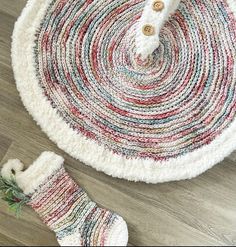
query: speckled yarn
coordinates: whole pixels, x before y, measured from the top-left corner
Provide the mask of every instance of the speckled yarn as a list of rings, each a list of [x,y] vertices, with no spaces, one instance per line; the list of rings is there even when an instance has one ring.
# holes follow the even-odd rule
[[[120,241],[122,231],[127,231],[126,226],[122,218],[116,214],[108,210],[98,207],[95,202],[91,201],[86,192],[73,181],[65,170],[62,165],[60,168],[56,170],[39,185],[35,191],[30,195],[31,199],[29,204],[39,215],[47,226],[56,233],[57,238],[60,245],[65,246],[120,246],[125,241]]]
[[[37,33],[35,43],[35,61],[37,65],[37,75],[44,92],[52,105],[69,125],[80,133],[112,151],[127,158],[141,158],[146,157],[156,160],[165,160],[186,154],[212,142],[224,129],[228,127],[235,117],[236,109],[236,95],[235,91],[236,75],[235,69],[236,31],[235,21],[226,1],[222,0],[183,0],[177,12],[170,19],[161,31],[160,40],[161,44],[154,54],[153,63],[145,67],[139,67],[135,62],[134,35],[137,21],[140,17],[144,2],[140,0],[105,0],[101,1],[75,0],[53,0],[45,16]]]
[[[128,241],[128,231],[127,226],[122,217],[106,209],[98,207],[95,202],[91,201],[86,193],[69,175],[65,170],[63,165],[64,159],[60,156],[52,152],[44,151],[25,171],[22,161],[15,159],[9,160],[1,169],[0,174],[5,180],[10,182],[13,178],[17,185],[27,197],[27,204],[31,206],[39,215],[46,224],[52,230],[56,233],[57,239],[61,246],[126,246]],[[23,203],[22,197],[15,197],[17,203]],[[11,188],[14,192],[15,188]]]

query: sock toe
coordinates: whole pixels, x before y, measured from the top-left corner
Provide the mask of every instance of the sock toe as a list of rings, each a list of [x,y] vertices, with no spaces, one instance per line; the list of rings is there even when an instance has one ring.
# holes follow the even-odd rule
[[[124,221],[122,217],[118,216],[116,221],[115,221],[108,234],[108,236],[105,242],[105,246],[127,246],[128,240],[128,230],[126,222]]]

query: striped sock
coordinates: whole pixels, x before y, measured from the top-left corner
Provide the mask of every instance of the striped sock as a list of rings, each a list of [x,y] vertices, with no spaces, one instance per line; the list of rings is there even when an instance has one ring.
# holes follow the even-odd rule
[[[74,182],[65,170],[63,166],[63,158],[51,152],[44,152],[26,171],[22,172],[16,169],[16,181],[26,194],[30,196],[30,200],[29,204],[39,215],[50,229],[54,231],[61,246],[123,246],[127,245],[128,235],[126,224],[122,218],[116,214],[108,210],[98,207],[88,196],[85,191]]]

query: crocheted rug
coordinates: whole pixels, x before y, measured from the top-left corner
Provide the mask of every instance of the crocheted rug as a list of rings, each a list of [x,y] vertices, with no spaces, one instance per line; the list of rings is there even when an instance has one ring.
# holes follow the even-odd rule
[[[160,46],[154,53],[154,61],[149,66],[143,67],[136,65],[134,58],[135,49],[134,40],[135,27],[141,15],[144,4],[144,0],[29,0],[15,26],[12,48],[13,65],[17,86],[25,106],[40,126],[59,147],[74,157],[93,167],[110,175],[135,181],[143,181],[153,183],[191,178],[200,174],[221,160],[236,148],[236,68],[235,64],[236,56],[236,4],[234,0],[183,0],[175,14],[171,16],[162,29],[160,36]]]

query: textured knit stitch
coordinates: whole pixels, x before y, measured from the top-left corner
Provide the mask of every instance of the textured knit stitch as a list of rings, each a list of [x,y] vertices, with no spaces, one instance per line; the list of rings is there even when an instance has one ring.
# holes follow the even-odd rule
[[[77,237],[74,241],[79,241],[79,245],[84,246],[104,246],[107,242],[107,237],[111,229],[120,217],[108,210],[99,208],[87,195],[84,190],[75,183],[65,171],[63,166],[52,175],[31,195],[31,200],[29,204],[39,215],[43,220],[46,225],[56,233],[59,243],[66,237],[77,233]],[[76,246],[76,242],[72,243]]]
[[[236,75],[234,67],[235,60],[236,38],[235,22],[226,1],[216,0],[182,1],[176,14],[171,17],[162,30],[160,37],[161,45],[154,55],[154,62],[145,68],[137,66],[134,60],[135,54],[134,38],[136,25],[144,8],[144,2],[140,0],[101,1],[53,0],[43,20],[35,42],[35,61],[37,65],[38,78],[46,96],[64,119],[72,128],[116,153],[129,158],[150,158],[161,161],[180,156],[193,151],[212,142],[234,120],[236,109],[236,96],[235,89]]]
[[[135,181],[142,181],[154,183],[193,178],[215,165],[236,149],[235,89],[236,65],[235,32],[236,0],[209,1],[182,0],[179,7],[160,32],[160,46],[155,53],[153,65],[141,70],[133,61],[133,36],[145,2],[136,1],[74,1],[29,0],[14,28],[12,47],[12,59],[17,87],[25,107],[52,141],[73,157],[109,175]],[[75,16],[76,12],[65,11],[64,7],[67,2],[79,8],[84,5],[81,16],[87,18],[80,19]],[[58,4],[58,11],[52,4]]]
[[[4,181],[9,181],[5,184],[15,184],[15,187],[8,188],[16,192],[15,194],[11,191],[10,196],[12,196],[17,208],[19,204],[25,203],[29,204],[39,215],[42,219],[56,234],[59,244],[63,246],[126,246],[128,241],[128,232],[126,223],[120,216],[108,210],[98,207],[95,202],[91,201],[83,189],[74,182],[65,170],[63,166],[64,159],[60,156],[52,152],[44,152],[24,171],[24,165],[18,160],[9,160],[3,167],[0,174]],[[22,195],[16,198],[17,192]],[[14,177],[14,181],[11,182]]]

